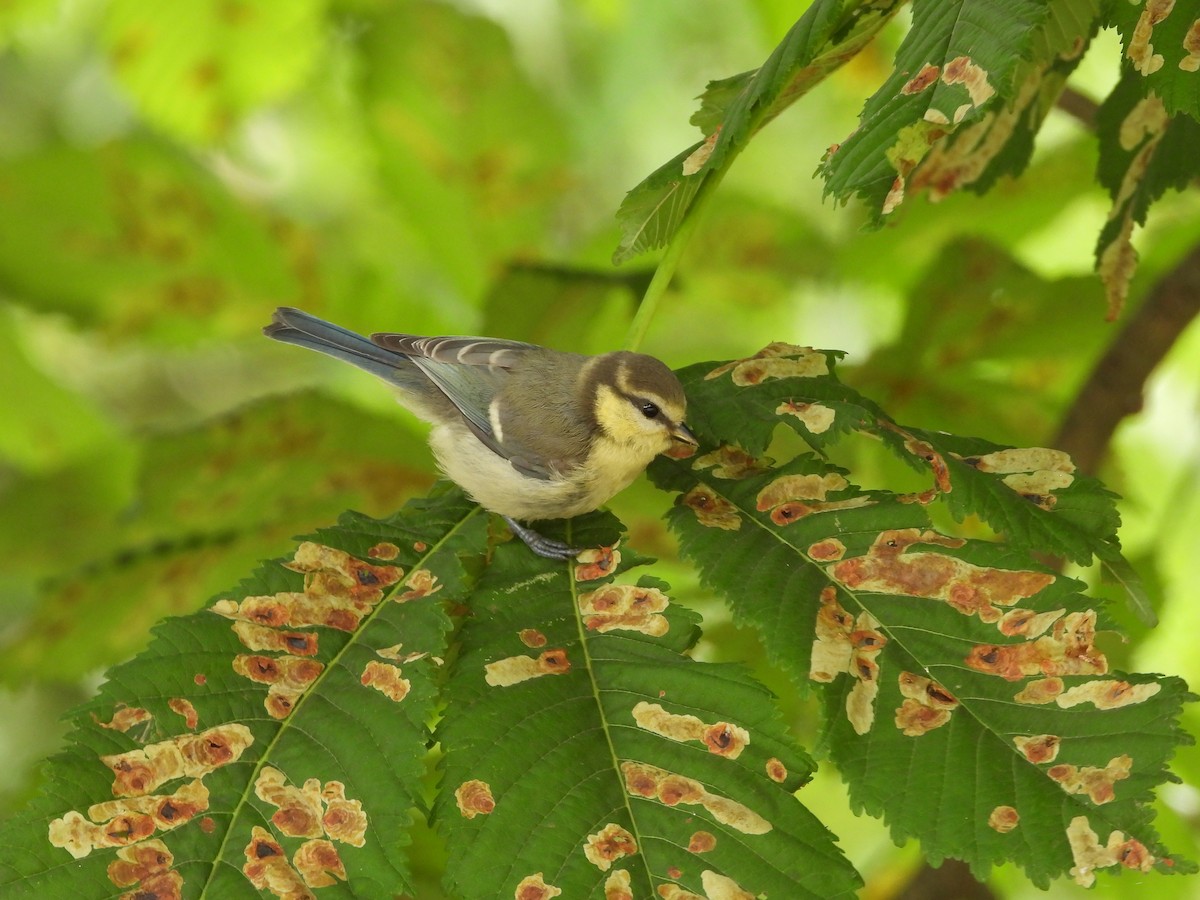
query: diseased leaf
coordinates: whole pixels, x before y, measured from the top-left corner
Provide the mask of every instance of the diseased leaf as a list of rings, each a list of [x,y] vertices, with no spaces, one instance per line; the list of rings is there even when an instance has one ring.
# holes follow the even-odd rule
[[[111,64],[117,78],[134,98],[147,120],[185,140],[212,142],[224,138],[242,115],[258,105],[280,98],[300,86],[319,58],[324,4],[318,0],[295,0],[286,4],[212,3],[207,0],[176,0],[168,4],[147,4],[132,0],[113,0],[107,5],[104,35]]]
[[[1200,121],[1200,11],[1192,3],[1176,3],[1171,0],[1129,0],[1107,5],[1108,21],[1117,27],[1121,34],[1124,60],[1136,75],[1141,96],[1158,96],[1170,116],[1181,114]]]
[[[1115,319],[1123,307],[1137,263],[1137,254],[1130,242],[1134,225],[1144,223],[1150,207],[1170,186],[1181,191],[1191,179],[1200,176],[1200,155],[1195,152],[1200,143],[1200,122],[1186,115],[1170,116],[1163,102],[1155,94],[1145,94],[1145,85],[1135,71],[1126,67],[1121,80],[1100,108],[1098,115],[1100,154],[1097,177],[1110,193],[1112,205],[1096,246],[1097,270],[1105,286],[1108,302],[1108,318]]]
[[[618,264],[646,251],[665,246],[681,225],[704,181],[724,171],[752,136],[779,113],[862,49],[902,5],[894,0],[850,0],[819,0],[811,5],[759,69],[710,83],[702,98],[701,107],[691,121],[702,129],[707,139],[697,143],[655,171],[626,195],[617,217],[624,235],[612,259]]]
[[[1095,640],[1096,630],[1114,627],[1101,606],[1082,593],[1082,585],[1040,564],[1034,555],[1051,551],[1084,558],[1108,552],[1117,522],[1109,492],[1075,473],[1066,455],[1054,450],[1002,448],[989,442],[926,432],[862,415],[868,404],[847,402],[850,391],[814,361],[832,361],[818,351],[774,345],[753,358],[722,366],[703,363],[680,373],[690,397],[709,413],[692,422],[702,446],[690,459],[657,461],[650,470],[655,483],[682,494],[668,518],[705,584],[725,595],[738,619],[759,629],[770,658],[797,678],[818,684],[826,702],[826,747],[846,778],[855,807],[887,819],[897,840],[918,836],[929,859],[963,858],[980,878],[999,861],[1016,861],[1039,886],[1065,874],[1089,885],[1096,869],[1119,865],[1142,871],[1191,872],[1192,864],[1170,857],[1150,825],[1150,789],[1170,778],[1165,765],[1185,738],[1177,725],[1183,702],[1193,699],[1180,679],[1113,672]],[[930,468],[934,486],[916,495],[860,488],[851,473],[804,452],[778,465],[763,457],[771,412],[820,451],[850,427],[875,436]],[[978,515],[1000,533],[999,541],[982,541],[934,530],[925,507],[944,502],[957,519]],[[752,427],[730,431],[735,408]]]
[[[629,571],[643,560],[623,548],[596,550],[576,565],[546,564],[517,543],[500,547],[474,593],[448,689],[449,707],[436,735],[446,751],[436,817],[448,843],[447,886],[456,898],[523,896],[536,885],[566,896],[670,897],[668,885],[704,896],[850,897],[859,881],[824,829],[792,794],[809,779],[814,764],[788,740],[769,693],[737,666],[698,663],[686,657],[698,634],[696,615],[672,603],[662,582]],[[565,539],[582,546],[611,545],[617,533],[612,517],[597,515],[575,520]]]
[[[1014,3],[997,0],[926,0],[914,3],[912,27],[898,50],[893,73],[863,107],[860,127],[829,155],[821,168],[826,180],[826,194],[844,200],[855,194],[863,199],[877,224],[903,201],[912,175],[931,149],[959,127],[980,121],[987,111],[1002,105],[1016,93],[1014,79],[1021,61],[1030,58],[1034,37],[1047,16],[1047,4],[1026,0]],[[968,141],[980,168],[989,163],[990,155],[979,158],[979,145],[989,139],[995,150],[1001,148],[1030,99],[1029,95],[1004,120],[991,121]]]
[[[346,513],[339,525],[299,544],[291,558],[269,564],[202,612],[165,621],[141,656],[112,670],[98,697],[79,711],[69,750],[55,758],[47,772],[47,787],[27,812],[8,823],[0,879],[6,897],[110,896],[126,889],[187,896],[249,896],[257,887],[279,897],[348,880],[357,896],[388,896],[407,886],[409,867],[402,852],[412,808],[418,801],[439,669],[450,624],[443,603],[463,596],[470,584],[459,555],[483,550],[485,518],[456,491],[443,490],[386,521]]]
[[[144,445],[129,499],[102,519],[75,516],[76,498],[69,512],[54,508],[60,543],[74,546],[73,561],[39,557],[48,551],[28,529],[1,534],[6,552],[34,563],[43,575],[38,606],[30,619],[12,623],[0,659],[0,680],[18,684],[31,677],[66,682],[119,661],[142,647],[152,624],[164,616],[192,611],[205,598],[232,582],[259,560],[279,553],[297,530],[328,522],[347,507],[380,514],[393,509],[432,479],[429,474],[398,461],[420,459],[424,450],[396,424],[320,395],[302,394],[260,402],[197,428],[151,437]],[[15,503],[44,486],[35,480],[17,483],[4,495]]]

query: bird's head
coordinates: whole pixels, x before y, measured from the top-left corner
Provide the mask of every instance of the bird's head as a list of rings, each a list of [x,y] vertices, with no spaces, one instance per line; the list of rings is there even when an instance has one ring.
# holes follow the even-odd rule
[[[686,398],[679,380],[667,366],[656,358],[642,354],[623,351],[604,355],[597,360],[594,417],[599,429],[607,439],[645,458],[645,462],[679,442],[695,446],[698,440],[685,423]]]

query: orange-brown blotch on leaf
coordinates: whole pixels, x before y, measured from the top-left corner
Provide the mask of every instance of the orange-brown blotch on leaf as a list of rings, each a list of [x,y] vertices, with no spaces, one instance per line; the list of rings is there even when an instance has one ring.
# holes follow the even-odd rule
[[[1086,794],[1092,802],[1098,805],[1107,803],[1116,799],[1115,790],[1115,782],[1129,778],[1132,767],[1132,758],[1125,754],[1114,758],[1104,767],[1080,767],[1070,764],[1060,764],[1052,766],[1047,772],[1048,776],[1059,783],[1068,794]]]
[[[711,489],[704,485],[698,485],[679,498],[678,502],[693,510],[700,524],[706,527],[735,531],[741,529],[742,521],[736,507],[726,499],[717,496]]]
[[[715,450],[698,457],[692,462],[692,468],[698,472],[711,468],[713,476],[726,480],[738,480],[764,473],[769,470],[769,462],[760,461],[739,447],[728,445],[722,445]]]
[[[670,624],[662,614],[670,604],[668,596],[656,588],[633,585],[610,584],[591,592],[579,595],[578,604],[585,626],[588,630],[603,633],[615,630],[632,630],[656,637],[667,633]]]
[[[671,713],[660,705],[640,701],[632,708],[632,715],[638,727],[677,742],[696,741],[707,747],[710,753],[733,759],[737,758],[750,741],[749,733],[741,727],[724,722],[719,722],[711,725],[692,715],[682,715]]]
[[[1001,834],[1008,833],[1018,827],[1020,817],[1016,809],[1011,806],[1003,805],[994,808],[990,814],[988,820],[989,827]]]
[[[562,894],[561,889],[544,881],[543,872],[537,872],[522,879],[518,884],[514,893],[515,900],[549,900]]]
[[[192,703],[186,699],[182,698],[173,698],[168,701],[168,707],[174,712],[184,718],[186,727],[192,731],[198,726],[198,713]]]
[[[604,900],[633,900],[631,877],[627,870],[622,869],[611,872],[605,881]]]
[[[508,687],[535,678],[551,675],[563,675],[569,672],[571,665],[564,649],[553,649],[545,651],[537,657],[521,656],[508,657],[485,664],[485,681],[490,687]]]
[[[395,559],[400,554],[400,549],[396,544],[389,542],[381,542],[374,545],[367,551],[367,555],[373,558],[388,561]]]
[[[396,602],[406,602],[422,598],[437,593],[442,589],[442,585],[438,584],[438,578],[429,569],[418,569],[411,574],[405,582],[406,590],[394,598]]]
[[[711,793],[699,782],[684,776],[644,763],[628,761],[620,763],[627,789],[632,795],[657,801],[669,807],[698,804],[702,806],[719,822],[747,834],[764,834],[773,829],[771,823],[745,805],[731,799]]]
[[[616,860],[637,853],[638,847],[632,834],[625,828],[615,823],[608,823],[596,833],[589,834],[584,843],[584,857],[602,872],[608,871]]]
[[[547,639],[544,633],[534,628],[527,628],[521,630],[518,635],[521,642],[526,646],[530,648],[538,648],[546,645]]]
[[[1078,816],[1071,820],[1066,832],[1072,853],[1074,865],[1069,872],[1078,885],[1089,888],[1095,883],[1095,870],[1118,864],[1135,871],[1148,872],[1157,860],[1144,845],[1135,839],[1126,839],[1124,832],[1112,831],[1105,845],[1101,844],[1098,836],[1085,816]]]
[[[306,884],[310,888],[328,887],[347,879],[347,872],[338,852],[330,841],[322,839],[312,839],[303,843],[293,855],[292,862]]]
[[[708,852],[715,848],[717,841],[715,836],[709,832],[701,830],[694,833],[690,837],[687,849],[692,853],[699,854]]]
[[[111,719],[107,722],[101,721],[93,712],[92,717],[95,722],[103,728],[125,733],[135,726],[149,721],[153,718],[152,714],[144,708],[127,706],[123,704],[118,704]]]
[[[1098,710],[1110,710],[1141,703],[1159,693],[1162,685],[1152,682],[1134,685],[1126,681],[1113,679],[1092,681],[1077,685],[1060,693],[1055,699],[1058,706],[1062,708],[1069,708],[1085,703],[1091,703]]]
[[[959,704],[957,699],[940,684],[926,677],[902,671],[897,679],[901,695],[905,698],[896,712],[895,723],[905,736],[915,737],[922,735],[949,722],[952,712]]]
[[[239,724],[225,724],[194,735],[185,735],[124,753],[100,757],[101,761],[114,772],[113,794],[118,797],[136,796],[149,793],[168,780],[180,777],[201,778],[217,768],[236,761],[244,750],[253,743],[253,735],[246,726]]]
[[[1050,634],[1032,641],[1003,645],[977,644],[963,660],[967,666],[978,671],[1013,681],[1032,675],[1046,675],[1051,676],[1105,674],[1107,670],[1107,658],[1094,645],[1096,614],[1092,609],[1084,612],[1070,613],[1056,623]]]
[[[785,765],[778,758],[772,757],[765,762],[765,770],[768,777],[773,781],[779,783],[783,783],[788,778],[788,771]]]
[[[289,864],[282,846],[272,838],[270,832],[256,824],[252,829],[250,841],[244,849],[245,863],[242,868],[244,874],[254,887],[261,891],[266,890],[281,898],[307,898],[312,896],[298,872]]]
[[[411,682],[402,676],[402,672],[399,667],[376,660],[371,660],[366,664],[360,680],[364,686],[372,687],[394,702],[399,702],[405,699],[411,687]]]
[[[345,794],[345,786],[341,781],[334,780],[326,783],[322,790],[321,795],[326,808],[322,820],[322,826],[326,834],[330,839],[356,847],[365,846],[368,820],[360,800],[347,798]]]
[[[615,545],[584,549],[577,557],[573,575],[575,581],[579,583],[596,580],[606,577],[613,573],[620,564],[621,556],[616,544]]]
[[[455,799],[460,812],[464,818],[472,819],[479,815],[488,815],[495,809],[495,801],[489,784],[481,780],[472,779],[462,783],[455,791]]]
[[[1044,734],[1030,736],[1018,735],[1013,737],[1013,743],[1029,762],[1036,764],[1044,764],[1052,762],[1056,759],[1061,743],[1061,739],[1058,735]]]

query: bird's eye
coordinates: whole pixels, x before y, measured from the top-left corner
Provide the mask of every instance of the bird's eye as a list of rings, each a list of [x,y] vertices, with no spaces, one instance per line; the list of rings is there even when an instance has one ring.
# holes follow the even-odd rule
[[[640,409],[641,413],[648,419],[654,419],[660,414],[660,410],[657,405],[649,401],[641,402]]]

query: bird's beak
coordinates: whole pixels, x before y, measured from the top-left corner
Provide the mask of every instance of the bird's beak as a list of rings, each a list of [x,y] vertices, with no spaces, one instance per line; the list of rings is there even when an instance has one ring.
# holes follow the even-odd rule
[[[692,446],[698,446],[699,442],[695,435],[686,424],[681,422],[674,427],[670,432],[673,439]]]

